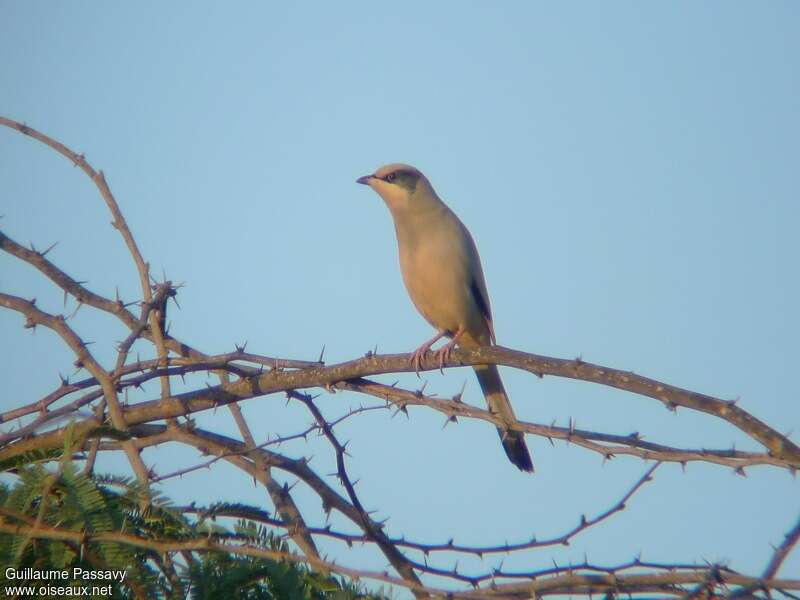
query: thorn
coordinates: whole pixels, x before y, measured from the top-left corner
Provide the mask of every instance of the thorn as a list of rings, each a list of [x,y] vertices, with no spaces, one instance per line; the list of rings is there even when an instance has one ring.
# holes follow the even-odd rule
[[[43,252],[39,253],[41,257],[45,257],[54,247],[56,247],[59,242],[57,241],[50,246],[45,250]]]
[[[462,399],[467,383],[465,379],[462,384],[461,390],[452,398],[453,401],[458,403],[462,403]]]
[[[398,414],[401,412],[405,413],[405,414],[408,418],[408,412],[405,404],[401,404],[403,405],[398,405],[397,410],[392,414],[392,418],[393,418]]]

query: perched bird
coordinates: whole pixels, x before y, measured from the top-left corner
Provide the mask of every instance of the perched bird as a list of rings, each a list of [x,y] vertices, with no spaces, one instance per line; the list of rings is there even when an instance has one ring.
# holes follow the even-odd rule
[[[375,173],[357,179],[357,183],[368,185],[382,197],[391,212],[396,232],[402,276],[409,295],[419,312],[437,331],[437,335],[418,348],[412,355],[412,363],[418,370],[431,346],[441,338],[448,337],[452,339],[433,354],[442,366],[456,344],[463,348],[495,344],[489,299],[477,249],[470,233],[458,218],[437,195],[427,178],[415,168],[405,164],[391,164],[378,169]],[[478,365],[474,369],[490,410],[509,425],[517,421],[495,365]],[[497,427],[503,446],[510,461],[522,471],[533,472],[533,465],[522,432]]]

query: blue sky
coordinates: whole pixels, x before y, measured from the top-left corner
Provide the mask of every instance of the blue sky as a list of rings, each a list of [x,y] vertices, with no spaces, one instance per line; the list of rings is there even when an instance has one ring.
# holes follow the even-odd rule
[[[352,3],[64,3],[4,1],[0,32],[0,112],[65,142],[103,169],[153,271],[185,284],[171,318],[173,332],[208,353],[225,352],[246,339],[252,352],[313,360],[325,344],[327,361],[349,360],[375,347],[384,352],[410,351],[432,333],[408,300],[400,278],[391,218],[379,198],[353,180],[387,162],[406,161],[420,168],[473,233],[482,255],[500,344],[531,352],[583,359],[632,371],[731,400],[783,431],[800,431],[797,373],[798,157],[800,153],[800,10],[796,3],[530,3],[526,2]],[[647,467],[622,457],[606,464],[584,450],[530,438],[538,473],[528,478],[506,464],[492,428],[480,422],[442,428],[442,416],[413,408],[409,419],[377,411],[341,426],[364,503],[386,517],[391,531],[424,541],[504,542],[557,533],[612,504]],[[650,560],[723,560],[743,571],[760,572],[783,533],[797,519],[799,485],[787,472],[754,467],[745,479],[717,466],[692,464],[685,470],[667,464],[621,516],[564,547],[508,560],[517,568],[591,559],[610,564],[642,554]],[[50,258],[100,293],[135,299],[138,285],[132,263],[96,191],[81,172],[50,150],[9,130],[0,131],[1,228],[12,238],[41,247],[60,241]],[[755,448],[736,431],[700,414],[670,414],[654,401],[584,383],[532,377],[506,369],[502,372],[519,418],[623,434],[638,430],[649,440],[693,446]],[[19,316],[0,312],[2,409],[33,400],[50,391],[73,360],[52,334],[21,330]],[[264,503],[264,495],[231,469],[191,475],[165,488],[176,501],[225,499]],[[302,429],[309,419],[300,409],[269,396],[243,405],[259,436]],[[0,255],[0,287],[37,300],[48,310],[62,311],[61,299],[34,270]],[[74,323],[108,365],[122,328],[83,309]],[[469,370],[426,375],[428,391],[451,396],[466,382],[467,401],[483,402]],[[195,453],[161,448],[144,456],[162,472],[198,461]],[[373,553],[326,544],[325,549],[353,566],[383,568]],[[285,447],[289,455],[313,454],[322,474],[333,461],[324,443]],[[337,415],[364,399],[339,393],[319,398],[325,414]],[[199,416],[202,425],[233,434],[227,411]],[[299,500],[310,514],[319,514],[314,499],[299,491]],[[800,556],[785,565],[783,574],[800,572]],[[108,458],[105,469],[124,468],[123,461]]]

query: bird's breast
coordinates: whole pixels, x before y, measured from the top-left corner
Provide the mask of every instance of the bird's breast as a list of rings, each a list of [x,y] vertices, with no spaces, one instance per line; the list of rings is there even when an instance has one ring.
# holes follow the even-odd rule
[[[470,319],[471,313],[475,311],[469,290],[469,272],[465,260],[466,256],[463,239],[451,229],[440,227],[438,231],[430,231],[411,240],[398,237],[401,270],[404,282],[412,301],[423,317],[437,329],[454,332],[465,325]]]

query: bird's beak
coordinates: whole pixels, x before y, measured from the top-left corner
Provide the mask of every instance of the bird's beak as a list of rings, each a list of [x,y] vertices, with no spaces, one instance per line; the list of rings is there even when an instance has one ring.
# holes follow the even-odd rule
[[[366,175],[357,179],[356,182],[357,183],[365,185],[369,185],[370,181],[374,178],[374,175]]]

